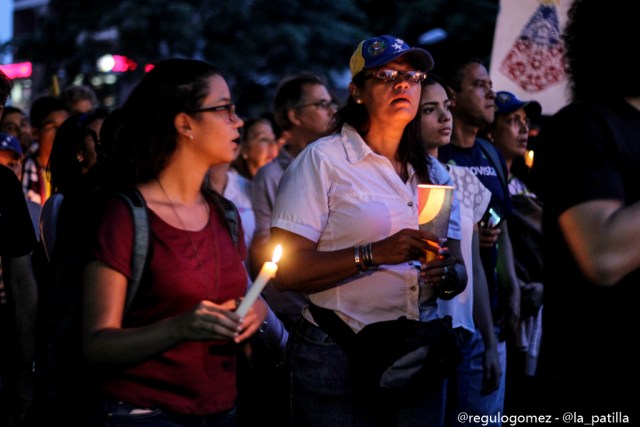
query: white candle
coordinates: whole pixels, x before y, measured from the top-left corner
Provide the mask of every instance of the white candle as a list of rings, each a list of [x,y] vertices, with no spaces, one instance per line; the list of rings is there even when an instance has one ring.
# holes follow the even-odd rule
[[[274,277],[278,267],[277,265],[282,253],[282,249],[281,245],[277,245],[274,251],[273,257],[271,262],[265,262],[262,267],[258,276],[249,289],[241,303],[235,312],[241,317],[244,317],[250,308],[256,300],[270,279]]]

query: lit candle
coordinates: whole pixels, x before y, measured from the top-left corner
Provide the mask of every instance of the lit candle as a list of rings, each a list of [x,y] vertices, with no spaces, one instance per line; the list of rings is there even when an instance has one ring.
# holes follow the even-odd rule
[[[534,151],[532,150],[527,150],[525,158],[524,158],[526,166],[530,168],[534,167],[533,166],[534,158]]]
[[[273,257],[271,262],[265,262],[262,267],[258,276],[249,289],[246,295],[237,309],[236,312],[240,317],[244,317],[250,308],[256,300],[270,279],[274,277],[278,267],[277,264],[282,254],[282,249],[281,245],[277,245],[274,251]]]

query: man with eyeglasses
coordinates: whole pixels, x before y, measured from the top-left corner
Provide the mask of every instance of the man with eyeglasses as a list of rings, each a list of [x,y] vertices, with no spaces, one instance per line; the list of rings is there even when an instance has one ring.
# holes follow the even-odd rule
[[[310,143],[325,133],[338,106],[333,100],[325,84],[318,76],[308,73],[301,73],[285,79],[280,84],[274,99],[274,116],[276,122],[288,135],[285,145],[280,151],[278,157],[260,169],[253,180],[252,203],[256,218],[256,229],[250,250],[251,272],[255,275],[265,261],[270,260],[273,249],[269,244],[271,215],[275,200],[278,184],[284,172],[292,160]],[[302,295],[297,293],[284,293],[277,290],[271,285],[267,285],[264,292],[266,300],[285,325],[289,329],[300,316],[306,301]]]

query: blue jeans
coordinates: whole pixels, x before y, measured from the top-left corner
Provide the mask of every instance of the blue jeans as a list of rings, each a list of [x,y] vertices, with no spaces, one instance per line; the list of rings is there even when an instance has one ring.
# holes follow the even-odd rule
[[[443,425],[444,415],[445,380],[441,379],[434,380],[408,392],[393,391],[382,394],[366,393],[354,385],[347,355],[342,348],[321,329],[304,319],[298,322],[290,333],[287,351],[287,365],[291,387],[290,391],[293,425],[302,427],[351,426],[362,426],[409,427],[416,426],[435,427]]]
[[[147,413],[131,414],[131,411],[137,408],[122,402],[108,401],[102,401],[103,420],[99,425],[105,427],[133,427],[142,426],[165,427],[235,427],[235,408],[225,412],[206,415],[194,415],[170,413],[156,408]]]
[[[469,333],[461,334],[460,347],[462,361],[458,368],[455,376],[449,379],[447,386],[447,401],[446,416],[447,426],[459,426],[464,425],[477,426],[477,424],[459,423],[458,418],[458,413],[465,412],[470,415],[492,415],[491,420],[497,421],[483,425],[500,427],[501,423],[497,416],[504,413],[506,361],[506,341],[499,341],[497,346],[500,364],[502,371],[499,388],[488,395],[481,395],[484,368],[483,361],[485,347],[480,333],[476,330],[473,334]]]

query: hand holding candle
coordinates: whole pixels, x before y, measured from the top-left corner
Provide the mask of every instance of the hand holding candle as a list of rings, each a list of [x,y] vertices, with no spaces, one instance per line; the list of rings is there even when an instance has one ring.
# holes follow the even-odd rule
[[[236,312],[240,317],[244,317],[250,308],[256,300],[270,279],[274,277],[277,270],[277,262],[279,261],[282,254],[282,245],[277,245],[274,251],[273,257],[271,262],[265,262],[262,267],[258,276],[249,289],[246,295],[237,309]]]
[[[447,237],[454,186],[432,185],[418,185],[418,186],[418,221],[420,229],[434,233],[438,238],[438,242],[430,242],[436,246],[442,246]],[[436,259],[437,253],[430,251],[426,251],[426,262]]]

